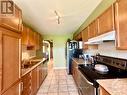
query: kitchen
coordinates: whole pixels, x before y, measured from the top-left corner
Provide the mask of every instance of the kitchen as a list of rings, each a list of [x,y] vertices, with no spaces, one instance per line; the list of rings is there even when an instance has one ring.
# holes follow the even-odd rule
[[[83,45],[83,52],[86,58],[72,58],[72,61],[70,70],[76,85],[77,90],[79,95],[126,95],[127,81],[127,75],[126,71],[127,61],[127,46],[126,42],[127,38],[126,27],[127,20],[126,15],[127,15],[126,10],[127,1],[123,0],[96,0],[98,1],[91,0],[85,4],[86,0],[77,1],[73,1],[72,5],[73,9],[70,5],[72,1],[64,2],[60,1],[64,4],[62,5],[59,0],[60,5],[58,5],[58,1],[50,1],[51,3],[44,1],[38,1],[39,5],[36,1],[31,0],[31,1],[16,0],[12,1],[4,0],[0,0],[1,4],[0,23],[0,60],[1,61],[0,70],[1,74],[0,79],[0,94],[3,95],[64,95],[62,94],[71,95],[76,95],[64,90],[65,88],[62,89],[63,92],[58,91],[58,93],[47,93],[36,94],[39,92],[45,81],[48,77],[50,79],[49,75],[48,66],[50,62],[50,54],[43,51],[45,47],[43,41],[49,41],[53,42],[53,68],[57,73],[57,71],[62,74],[66,68],[66,58],[65,53],[66,43],[69,38],[73,41],[82,41]],[[68,19],[62,13],[62,11],[58,11],[60,6],[65,8],[65,6],[69,6],[66,12],[71,12],[76,8],[76,12],[72,15],[78,16],[73,18],[73,20],[71,23],[62,21],[65,20],[72,21],[67,15]],[[10,9],[9,10],[13,13],[9,14],[7,10],[1,9],[9,3],[15,6]],[[53,13],[47,10],[53,7],[54,2],[56,3]],[[42,11],[36,11],[41,7]],[[71,77],[71,75],[65,74],[65,76]],[[52,5],[47,9],[46,9],[48,5]],[[102,70],[102,72],[98,72],[96,70]],[[41,17],[40,15],[44,15],[40,21]],[[83,6],[88,6],[88,10],[86,7]],[[67,30],[66,27],[70,27]],[[85,13],[81,11],[86,11]],[[47,16],[47,11],[49,13]],[[64,23],[68,26],[62,24]],[[80,4],[77,6],[75,5]],[[40,5],[43,4],[43,6]],[[89,4],[89,6],[86,5]]]

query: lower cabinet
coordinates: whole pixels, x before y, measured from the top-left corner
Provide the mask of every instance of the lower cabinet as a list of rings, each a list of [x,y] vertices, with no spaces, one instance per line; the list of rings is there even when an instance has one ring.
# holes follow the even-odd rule
[[[99,89],[100,93],[99,91],[100,95],[112,95],[108,93],[104,88],[100,86]]]
[[[22,91],[21,95],[30,95],[31,93],[31,72],[27,74],[22,78]]]
[[[47,74],[47,61],[44,62],[38,66],[30,72],[22,77],[22,79],[21,86],[22,84],[21,89],[21,95],[36,95],[37,92],[45,78]],[[15,95],[14,93],[13,95]],[[16,95],[18,95],[17,93]]]
[[[79,79],[78,66],[76,62],[74,61],[72,61],[72,75],[74,79],[77,86],[78,87],[80,86],[78,85],[79,83]]]
[[[32,75],[31,82],[32,82],[31,89],[32,94],[30,95],[35,95],[37,91],[37,68],[35,68],[35,69],[31,71]]]
[[[4,93],[1,95],[21,95],[20,92],[19,88],[20,90],[20,83],[18,83],[16,84],[10,88]],[[24,95],[28,95],[30,94],[26,94]]]

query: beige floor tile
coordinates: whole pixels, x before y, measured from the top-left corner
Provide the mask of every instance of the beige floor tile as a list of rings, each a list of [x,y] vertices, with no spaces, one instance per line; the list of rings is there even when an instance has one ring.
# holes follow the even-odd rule
[[[59,92],[67,92],[68,90],[68,89],[67,85],[59,85]]]
[[[65,69],[54,69],[56,70],[51,69],[51,65],[49,71],[48,69],[48,74],[42,85],[39,90],[37,94],[38,95],[79,95],[77,91],[77,89],[74,81],[72,75],[68,75]]]
[[[69,92],[69,95],[78,95],[80,94],[76,91],[77,92],[72,91],[74,92]]]
[[[59,95],[69,95],[69,92],[60,92]]]
[[[67,83],[66,79],[62,79],[60,80],[59,78],[59,85],[67,85]]]
[[[73,91],[77,91],[77,87],[74,85],[68,85],[68,91],[71,91],[69,92]]]
[[[58,93],[49,93],[46,95],[58,95]]]

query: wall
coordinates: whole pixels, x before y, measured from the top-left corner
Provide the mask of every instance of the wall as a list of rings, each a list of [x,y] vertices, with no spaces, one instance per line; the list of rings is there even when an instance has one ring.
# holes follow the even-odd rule
[[[65,45],[68,38],[72,38],[72,37],[71,33],[70,35],[44,35],[44,38],[42,39],[47,40],[53,40],[53,53],[54,67],[57,68],[65,68],[66,67],[65,52]]]
[[[22,45],[22,60],[27,59],[29,59],[36,56],[36,51],[34,50],[27,50],[27,47],[24,45]]]
[[[114,41],[110,42],[105,42],[99,45],[98,50],[96,50],[90,49],[86,51],[88,53],[93,55],[97,53],[100,53],[102,55],[114,57],[120,58],[127,59],[127,49],[126,51],[124,50],[116,50],[115,43]]]
[[[76,34],[78,34],[80,32],[86,27],[94,20],[101,14],[110,6],[117,0],[102,0],[102,1],[99,5],[98,7],[97,5],[97,7],[91,14],[84,22],[75,33]]]

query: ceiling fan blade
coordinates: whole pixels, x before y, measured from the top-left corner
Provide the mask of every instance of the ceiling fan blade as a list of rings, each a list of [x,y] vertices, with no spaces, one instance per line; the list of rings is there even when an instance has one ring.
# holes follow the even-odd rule
[[[60,24],[60,17],[58,17],[58,24]]]

